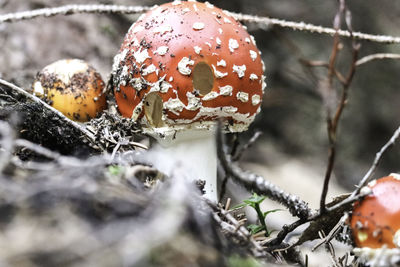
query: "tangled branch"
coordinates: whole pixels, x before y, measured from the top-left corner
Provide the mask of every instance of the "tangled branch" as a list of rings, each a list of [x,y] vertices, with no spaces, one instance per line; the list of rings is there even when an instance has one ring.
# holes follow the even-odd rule
[[[275,249],[289,233],[293,231],[298,227],[308,222],[315,221],[322,219],[325,217],[331,220],[335,219],[335,217],[337,220],[341,219],[330,215],[338,213],[342,214],[344,213],[340,211],[346,210],[346,207],[351,207],[351,204],[356,201],[361,199],[370,193],[370,190],[361,190],[368,182],[375,171],[381,160],[383,156],[391,146],[393,146],[400,137],[400,127],[398,127],[387,143],[383,146],[377,154],[370,168],[361,180],[357,187],[349,196],[345,198],[341,201],[329,207],[326,207],[324,213],[319,213],[312,215],[307,218],[302,218],[291,224],[283,227],[276,237],[268,242],[270,249]],[[335,233],[333,233],[328,235],[330,239],[335,238]]]
[[[249,242],[251,245],[251,249],[254,255],[258,257],[271,257],[261,246],[260,244],[256,242],[250,232],[246,228],[243,224],[236,220],[230,212],[225,209],[223,209],[218,205],[211,201],[204,199],[214,212],[214,218],[224,231],[228,232],[229,234],[234,235],[239,239],[245,242]]]

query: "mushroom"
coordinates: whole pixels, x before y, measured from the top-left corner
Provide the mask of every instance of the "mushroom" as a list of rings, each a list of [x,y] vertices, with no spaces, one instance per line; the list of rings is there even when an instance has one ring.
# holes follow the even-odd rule
[[[355,203],[351,220],[351,227],[355,243],[358,248],[354,249],[355,254],[370,262],[373,258],[379,257],[379,261],[383,261],[385,266],[388,266],[387,260],[390,260],[391,256],[395,254],[399,257],[400,255],[400,174],[390,174],[390,175],[371,182],[362,190],[370,190],[371,194],[364,198],[362,201]]]
[[[99,73],[94,68],[84,61],[77,59],[63,59],[55,62],[45,67],[37,74],[33,86],[33,94],[41,98],[46,102],[61,112],[70,119],[82,122],[88,121],[96,116],[100,112],[105,109],[107,105],[106,100],[106,96],[104,92],[105,85]]]
[[[257,48],[253,36],[249,35],[245,28],[228,13],[208,3],[175,1],[156,7],[138,19],[131,27],[125,37],[118,55],[115,55],[111,80],[118,109],[123,116],[141,123],[145,132],[156,138],[160,144],[155,146],[167,155],[190,166],[194,180],[201,179],[206,181],[205,187],[206,195],[211,200],[217,200],[216,179],[216,149],[213,134],[217,120],[223,120],[225,132],[241,132],[247,129],[260,109],[263,92],[266,85],[264,81],[264,65],[261,59],[261,53]]]

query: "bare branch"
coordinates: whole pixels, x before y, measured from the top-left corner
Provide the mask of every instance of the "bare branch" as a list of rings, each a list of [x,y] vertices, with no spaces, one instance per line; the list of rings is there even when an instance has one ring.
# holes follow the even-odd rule
[[[342,30],[336,31],[335,29],[326,27],[319,26],[302,22],[296,22],[273,18],[256,16],[243,14],[231,13],[235,18],[243,22],[248,22],[259,23],[268,26],[276,26],[284,28],[288,28],[292,30],[297,30],[304,31],[321,34],[325,34],[333,36],[337,31],[339,36],[349,38],[351,38],[351,35],[357,40],[363,40],[381,43],[392,44],[400,44],[400,37],[391,36],[387,35],[377,35],[369,34],[358,32],[354,32],[351,34],[351,32],[347,30]]]
[[[330,179],[332,173],[335,160],[336,150],[336,127],[334,123],[334,119],[332,117],[333,108],[331,104],[335,103],[331,100],[336,99],[335,91],[333,87],[333,80],[336,68],[335,67],[337,57],[339,49],[340,37],[338,32],[341,27],[341,22],[344,10],[345,10],[345,4],[343,0],[341,0],[338,11],[335,16],[333,23],[334,27],[336,31],[334,36],[333,43],[332,51],[330,56],[328,68],[328,72],[324,88],[327,92],[322,96],[325,96],[324,100],[326,108],[328,140],[329,140],[329,148],[327,168],[326,168],[323,186],[320,199],[320,212],[321,214],[325,212],[325,206],[326,196],[328,192],[329,183]]]
[[[296,221],[289,225],[284,225],[281,230],[274,239],[268,240],[265,244],[268,248],[269,252],[277,249],[282,249],[280,246],[287,235],[288,234],[293,231],[298,227],[310,221],[310,219],[300,219]],[[284,249],[288,248],[288,246],[283,246]]]
[[[326,209],[325,205],[326,197],[328,190],[330,178],[333,171],[335,161],[336,149],[336,138],[338,125],[342,114],[347,102],[349,88],[354,76],[356,69],[356,64],[360,47],[360,45],[355,41],[352,30],[351,17],[351,12],[346,7],[345,0],[340,0],[340,7],[334,21],[334,27],[339,30],[340,26],[340,22],[344,14],[344,16],[348,30],[349,29],[352,39],[352,57],[349,70],[346,78],[338,78],[342,85],[342,93],[334,114],[331,114],[331,107],[327,105],[327,124],[329,144],[329,148],[328,163],[325,175],[324,183],[321,195],[320,204],[320,212],[323,213]],[[330,60],[328,71],[328,79],[327,89],[333,90],[333,78],[335,73],[339,73],[335,68],[335,64],[338,51],[339,35],[336,33],[334,40],[334,44]],[[342,76],[335,75],[338,77],[344,77]]]
[[[356,66],[360,66],[361,65],[369,62],[374,60],[387,59],[400,59],[400,54],[382,53],[376,53],[378,54],[374,54],[366,56],[358,60],[357,59]]]
[[[331,35],[332,36],[338,31],[339,36],[348,38],[353,37],[358,40],[363,40],[381,43],[392,44],[400,44],[400,37],[385,35],[377,35],[358,32],[352,32],[345,30],[341,30],[337,31],[332,28],[319,26],[302,22],[296,22],[273,18],[256,16],[252,15],[235,13],[231,13],[238,21],[256,23],[268,26],[276,26],[293,30],[297,30],[314,33]],[[144,13],[153,7],[139,6],[105,5],[67,5],[53,8],[47,8],[21,12],[11,13],[0,15],[0,23],[13,22],[32,19],[39,17],[48,17],[58,15],[67,15],[83,13],[109,13],[132,14]]]
[[[328,207],[325,209],[329,212],[339,209],[344,206],[354,203],[354,202],[359,200],[371,193],[370,191],[366,190],[365,192],[361,192],[357,194],[351,195],[340,202],[330,207]]]
[[[326,198],[328,191],[330,179],[333,170],[335,159],[336,152],[335,145],[336,144],[330,144],[330,146],[328,156],[328,161],[327,168],[325,172],[325,174],[323,186],[320,199],[320,212],[321,214],[325,212],[326,210],[326,205],[325,207],[326,202]]]
[[[74,4],[51,8],[46,8],[27,11],[21,12],[11,13],[3,15],[0,15],[0,23],[13,22],[33,19],[39,17],[49,17],[59,15],[67,15],[83,13],[112,13],[133,14],[142,13],[148,11],[153,7],[137,6],[108,5],[80,5]]]
[[[355,195],[359,194],[360,190],[367,184],[374,173],[382,158],[382,157],[387,150],[392,146],[393,146],[398,139],[400,135],[400,127],[398,127],[387,143],[381,148],[379,152],[377,152],[373,163],[369,170],[367,172],[361,180],[357,186],[357,189],[353,192],[351,196],[355,196]]]

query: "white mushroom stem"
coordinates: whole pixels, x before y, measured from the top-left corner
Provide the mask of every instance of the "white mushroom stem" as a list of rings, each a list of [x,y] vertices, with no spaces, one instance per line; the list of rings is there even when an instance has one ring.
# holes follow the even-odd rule
[[[168,174],[173,174],[174,168],[183,168],[188,178],[192,181],[205,180],[205,192],[204,196],[213,201],[217,202],[217,158],[216,151],[215,132],[210,130],[189,130],[185,131],[178,131],[171,141],[171,138],[161,139],[157,138],[159,142],[154,146],[152,155],[154,164],[158,169]]]

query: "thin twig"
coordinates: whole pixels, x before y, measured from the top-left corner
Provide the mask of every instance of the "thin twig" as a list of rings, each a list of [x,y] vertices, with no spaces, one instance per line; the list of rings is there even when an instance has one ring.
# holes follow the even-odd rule
[[[384,53],[376,53],[378,54],[374,54],[366,56],[356,61],[356,67],[374,60],[389,59],[400,59],[400,54]]]
[[[341,27],[341,23],[342,17],[344,10],[345,7],[343,1],[340,1],[340,4],[339,9],[334,19],[334,26],[335,32],[333,42],[333,46],[329,62],[328,75],[328,81],[329,85],[332,85],[334,72],[336,61],[337,55],[339,50],[339,46],[340,40],[339,31]]]
[[[342,93],[334,114],[331,114],[331,109],[328,101],[327,112],[327,124],[329,145],[328,162],[320,202],[320,212],[323,213],[326,209],[325,205],[329,184],[335,161],[336,149],[336,140],[337,130],[341,116],[348,100],[348,91],[356,70],[356,64],[360,47],[360,46],[352,37],[352,57],[349,71],[344,79],[338,79],[342,84]],[[339,40],[339,35],[335,35],[333,48],[329,64],[328,75],[328,83],[327,85],[329,90],[333,90],[333,78],[335,73],[337,73],[335,66],[338,50]],[[351,21],[351,12],[346,7],[345,0],[340,0],[340,8],[335,18],[334,25],[336,29],[340,29],[340,24],[343,14],[345,14],[345,19],[347,27],[353,37],[353,31]],[[335,75],[338,77],[343,77],[343,75]]]
[[[231,198],[228,198],[226,201],[226,203],[224,207],[224,209],[228,211],[230,208],[231,202]]]
[[[360,192],[357,194],[351,195],[340,202],[330,207],[328,207],[326,208],[327,212],[332,212],[344,206],[348,205],[357,201],[361,199],[371,193],[371,192],[367,190],[364,192]]]
[[[326,198],[328,191],[330,179],[332,173],[335,160],[336,151],[335,146],[335,144],[330,144],[328,155],[328,161],[327,168],[325,174],[322,192],[321,191],[320,204],[320,213],[323,214],[326,210],[326,205],[325,207],[326,199]]]
[[[13,22],[33,19],[39,17],[49,17],[59,15],[69,15],[83,13],[111,13],[132,14],[136,14],[145,12],[151,9],[153,7],[139,6],[134,6],[112,5],[84,5],[72,4],[58,7],[50,8],[45,8],[27,11],[12,13],[5,14],[0,16],[0,23]]]
[[[335,29],[326,27],[319,26],[302,22],[296,22],[273,18],[242,14],[235,13],[231,13],[236,19],[245,22],[249,22],[262,24],[268,26],[278,26],[284,28],[288,28],[292,30],[297,30],[304,31],[321,34],[326,34],[334,36],[337,31],[339,36],[348,38],[352,38],[352,34],[356,40],[364,40],[381,43],[392,44],[400,44],[400,37],[391,36],[387,35],[379,35],[369,34],[358,32],[351,32],[347,30],[342,30],[336,31]]]
[[[236,220],[232,214],[228,211],[215,204],[214,202],[207,200],[209,199],[204,199],[208,205],[212,208],[215,213],[214,219],[219,223],[222,228],[228,231],[243,240],[245,240],[251,244],[253,253],[258,257],[266,257],[269,255],[254,238],[248,230],[243,225],[240,221]],[[222,217],[225,221],[221,220]]]
[[[340,1],[339,10],[335,16],[333,24],[336,31],[334,37],[333,42],[333,46],[329,61],[327,79],[324,83],[324,89],[328,91],[325,95],[324,102],[326,107],[327,117],[327,128],[329,144],[328,162],[325,174],[323,186],[320,199],[320,212],[321,214],[325,212],[325,205],[326,197],[328,190],[330,178],[332,173],[335,160],[336,148],[335,150],[336,136],[336,128],[333,123],[332,116],[332,99],[335,92],[333,86],[333,79],[335,71],[335,66],[338,53],[339,49],[340,37],[338,32],[341,27],[341,22],[343,14],[345,7],[344,1]]]
[[[357,189],[353,192],[351,196],[355,196],[355,195],[359,194],[360,190],[367,184],[374,173],[380,162],[385,152],[392,146],[393,146],[398,139],[400,135],[400,127],[398,127],[387,143],[377,152],[375,158],[371,167],[370,168],[361,180],[357,186]]]
[[[329,67],[329,63],[328,63],[324,61],[311,60],[307,60],[303,58],[301,58],[299,59],[301,63],[307,66],[314,67]]]
[[[336,254],[332,244],[328,241],[329,242],[325,242],[325,247],[326,249],[329,253],[331,257],[331,261],[332,261],[334,267],[340,267],[340,266],[336,258]],[[318,233],[321,239],[325,239],[326,237],[325,233],[322,230]]]
[[[274,239],[270,240],[268,240],[265,244],[269,249],[267,250],[271,251],[276,250],[280,245],[288,234],[293,231],[298,227],[310,221],[310,218],[306,218],[308,219],[300,219],[296,221],[289,225],[284,225],[281,230]]]
[[[346,222],[348,218],[348,213],[346,213],[339,221],[335,226],[329,233],[328,235],[323,238],[322,237],[322,241],[315,245],[311,250],[311,251],[315,251],[318,247],[331,241],[336,235],[340,229]]]
[[[258,139],[262,134],[262,132],[257,130],[247,143],[240,148],[234,155],[232,158],[233,161],[238,161],[247,149],[249,149]]]
[[[94,13],[135,14],[144,12],[151,9],[151,7],[141,6],[104,5],[67,5],[58,7],[39,9],[30,11],[18,12],[0,15],[0,23],[13,22],[32,19],[38,17],[47,17],[61,14],[65,15],[69,15],[81,13]],[[276,26],[293,30],[297,30],[321,34],[325,34],[333,36],[337,31],[331,28],[319,26],[302,22],[298,22],[288,21],[280,19],[235,13],[231,13],[238,21],[256,23],[268,26]],[[385,35],[377,35],[358,32],[353,32],[353,37],[358,40],[364,40],[381,43],[392,44],[400,44],[400,37]],[[338,33],[340,37],[352,38],[350,31],[344,30],[339,30]]]

